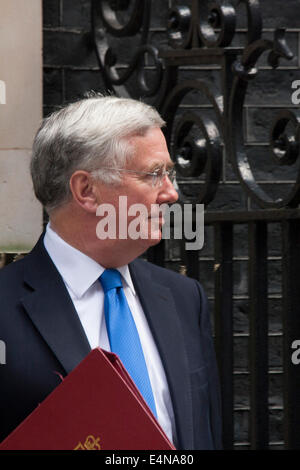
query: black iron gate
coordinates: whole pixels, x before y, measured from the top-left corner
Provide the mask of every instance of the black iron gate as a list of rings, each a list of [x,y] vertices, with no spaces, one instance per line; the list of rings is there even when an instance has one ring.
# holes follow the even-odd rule
[[[270,98],[268,112],[258,104],[256,112],[247,102],[253,82],[262,80],[255,90],[259,101],[265,97],[263,80],[266,72],[279,68],[273,75],[276,90],[276,72],[282,81],[280,62],[294,61],[283,27],[263,30],[260,0],[230,0],[222,1],[194,0],[178,2],[174,0],[157,1],[153,0],[93,0],[92,18],[94,42],[99,63],[107,88],[117,95],[141,98],[157,107],[167,122],[166,135],[177,170],[177,179],[182,203],[205,204],[206,242],[209,246],[208,251],[186,251],[174,242],[163,242],[148,254],[150,260],[182,271],[206,284],[213,311],[214,332],[221,379],[224,422],[224,448],[240,447],[257,449],[272,448],[300,449],[300,366],[297,362],[297,346],[300,339],[300,290],[299,286],[300,262],[300,173],[298,169],[300,130],[300,115],[295,106],[289,109],[276,105],[276,94]],[[259,146],[247,138],[249,115],[256,116],[260,134],[264,134],[264,143]],[[235,301],[244,302],[244,315],[248,323],[236,333],[234,322]],[[244,295],[235,291],[235,265],[243,262],[243,279],[247,279]],[[282,178],[275,168],[272,180],[268,179],[268,163],[269,153],[284,174]],[[261,160],[266,181],[257,179],[255,166]],[[271,362],[276,348],[280,350],[280,362]],[[247,418],[244,426],[237,419],[241,410]],[[241,351],[238,343],[247,338],[247,346]],[[269,323],[277,311],[276,329]],[[270,239],[276,234],[276,254]],[[274,293],[273,265],[277,266]],[[274,432],[271,423],[273,416],[278,427]],[[242,389],[249,387],[245,398]],[[237,255],[237,246],[244,252]],[[277,346],[272,343],[275,337]]]

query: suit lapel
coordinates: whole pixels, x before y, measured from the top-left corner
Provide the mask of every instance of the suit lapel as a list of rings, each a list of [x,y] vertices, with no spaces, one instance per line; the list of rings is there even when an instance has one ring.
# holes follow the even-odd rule
[[[67,374],[90,352],[90,346],[87,339],[73,304],[62,279],[45,249],[43,244],[42,237],[32,252],[28,257],[24,274],[24,282],[32,289],[21,300],[27,314],[35,326],[54,354],[60,362]]]
[[[166,373],[172,400],[175,416],[178,439],[180,447],[193,449],[193,424],[190,382],[187,354],[185,348],[177,310],[170,289],[159,284],[151,278],[150,272],[145,270],[145,264],[141,265],[139,260],[130,264],[131,275],[154,338],[156,342]]]
[[[24,282],[30,288],[21,300],[27,314],[43,339],[48,345],[67,373],[74,369],[88,353],[91,349],[71,299],[61,277],[43,246],[43,234],[34,249],[27,257],[24,273]],[[130,264],[131,275],[155,340],[164,366],[172,399],[175,416],[178,439],[181,448],[193,449],[193,431],[191,395],[187,356],[175,303],[169,289],[159,284],[152,279],[150,273],[137,261]]]

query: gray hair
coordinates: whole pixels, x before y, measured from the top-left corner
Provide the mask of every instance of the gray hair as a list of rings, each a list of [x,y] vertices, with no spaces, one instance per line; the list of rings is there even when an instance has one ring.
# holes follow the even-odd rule
[[[34,139],[31,163],[31,173],[35,194],[38,199],[49,213],[58,207],[68,202],[71,198],[71,193],[69,185],[70,178],[74,171],[81,169],[90,172],[104,183],[118,183],[120,179],[120,173],[109,171],[100,167],[122,168],[134,154],[134,148],[129,143],[129,137],[137,135],[144,135],[150,128],[157,127],[161,128],[165,123],[156,110],[143,102],[127,98],[120,98],[113,96],[98,96],[81,100],[68,105],[44,119]]]

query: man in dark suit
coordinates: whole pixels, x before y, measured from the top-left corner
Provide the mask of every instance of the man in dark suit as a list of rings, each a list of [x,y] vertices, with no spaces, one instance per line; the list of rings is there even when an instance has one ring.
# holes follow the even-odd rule
[[[6,346],[6,364],[0,366],[0,440],[4,438],[60,383],[59,375],[67,375],[95,346],[114,351],[106,310],[107,294],[100,277],[106,272],[117,273],[140,343],[157,419],[171,441],[180,449],[217,449],[221,447],[221,422],[218,378],[206,299],[200,283],[137,258],[149,247],[161,241],[162,214],[151,210],[176,201],[178,197],[173,185],[173,166],[161,128],[164,122],[153,108],[138,101],[113,97],[94,97],[71,104],[52,115],[44,121],[35,138],[31,168],[33,182],[36,195],[49,214],[49,224],[31,253],[0,271],[0,335]],[[139,218],[140,237],[136,237],[135,212],[130,210],[137,204],[146,209],[146,216]],[[113,218],[106,218],[110,208],[114,209]]]

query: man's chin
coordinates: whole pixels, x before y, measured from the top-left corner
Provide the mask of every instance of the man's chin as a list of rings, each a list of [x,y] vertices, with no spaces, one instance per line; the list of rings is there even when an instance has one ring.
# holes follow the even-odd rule
[[[141,240],[144,246],[149,247],[157,245],[161,240],[162,238],[162,233],[160,229],[153,231],[146,237],[142,239]]]
[[[158,244],[161,240],[162,239],[162,235],[161,231],[159,231],[156,236],[152,236],[149,241],[150,241],[151,244],[154,245]]]

